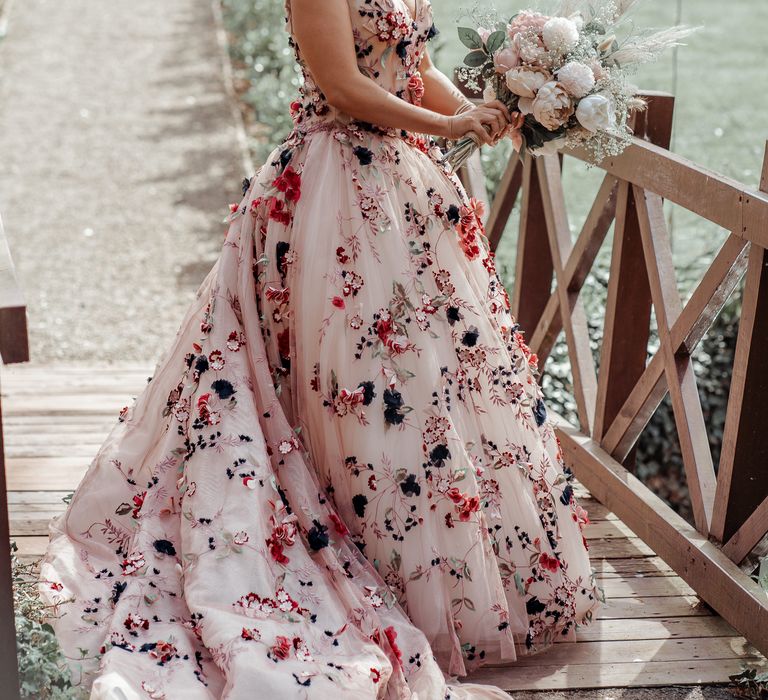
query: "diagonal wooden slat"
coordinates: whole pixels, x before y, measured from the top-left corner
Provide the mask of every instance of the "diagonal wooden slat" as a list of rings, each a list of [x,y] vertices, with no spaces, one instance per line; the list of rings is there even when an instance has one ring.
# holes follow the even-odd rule
[[[556,291],[559,298],[560,316],[565,332],[572,372],[574,393],[580,424],[585,433],[592,434],[597,390],[596,372],[589,340],[590,336],[587,319],[578,291],[571,291],[564,275],[564,266],[573,248],[562,185],[560,164],[557,155],[547,155],[537,158],[537,175],[539,180],[550,248],[557,286]]]
[[[745,554],[767,531],[758,532],[765,520],[760,517],[768,497],[768,479],[765,474],[768,455],[765,438],[768,422],[765,410],[765,397],[768,390],[768,358],[764,345],[768,332],[768,252],[760,245],[752,242],[750,251],[727,411],[717,489],[717,496],[713,520],[713,534],[722,542],[734,536],[749,521],[751,526],[742,532],[736,543],[727,550],[734,556]],[[768,146],[767,142],[762,170],[761,189],[768,192]],[[749,516],[754,513],[758,516],[754,519]]]
[[[611,176],[607,174],[604,178],[563,271],[563,280],[570,293],[579,293],[602,245],[613,220],[616,207],[617,181]],[[562,321],[560,317],[560,295],[552,293],[531,336],[529,344],[543,362],[549,355],[562,328]]]
[[[670,339],[675,352],[685,351],[689,353],[693,351],[741,279],[746,263],[745,242],[734,236],[729,236],[691,296],[679,317],[670,330]],[[666,393],[667,389],[662,356],[657,354],[652,359],[603,437],[602,444],[616,459],[623,461]]]
[[[671,342],[670,329],[682,313],[682,305],[677,285],[670,244],[661,197],[633,186],[638,218],[661,347],[659,351],[664,359],[665,371],[673,407],[675,419],[696,526],[704,535],[709,532],[714,502],[716,481],[712,457],[690,354],[675,351]]]
[[[723,552],[736,563],[741,562],[754,547],[768,532],[768,497],[766,497],[743,524],[723,546]]]

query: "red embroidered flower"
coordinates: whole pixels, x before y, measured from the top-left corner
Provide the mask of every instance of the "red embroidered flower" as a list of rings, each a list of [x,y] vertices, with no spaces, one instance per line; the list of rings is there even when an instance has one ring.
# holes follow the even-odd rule
[[[334,523],[335,529],[339,535],[344,536],[350,532],[339,516],[335,513],[331,513],[329,516],[330,520]]]
[[[146,630],[149,628],[149,620],[133,613],[129,613],[127,617],[125,618],[124,623],[125,628],[131,631],[136,631],[141,629]]]
[[[271,197],[269,200],[269,218],[287,226],[291,223],[291,215],[286,206],[285,202],[275,197]]]
[[[342,264],[346,264],[349,260],[349,256],[347,255],[343,246],[339,246],[336,250],[336,254],[337,260]]]
[[[133,500],[132,518],[136,519],[139,517],[141,508],[142,508],[147,492],[143,491],[142,493],[134,495],[132,500]]]
[[[280,191],[284,193],[286,201],[296,202],[300,197],[301,176],[293,169],[292,165],[288,165],[283,172],[273,181],[273,185]]]
[[[396,631],[392,625],[384,629],[385,634],[390,647],[396,658],[398,665],[402,665],[402,653],[398,646],[396,642],[397,635]]]
[[[560,563],[558,559],[549,555],[545,552],[541,552],[539,559],[539,564],[545,569],[551,572],[556,573],[560,567]]]
[[[334,296],[332,299],[332,303],[336,308],[343,309],[345,308],[345,302],[343,298],[343,297],[338,296]]]
[[[480,504],[478,496],[473,496],[465,499],[464,503],[459,506],[459,517],[460,521],[465,522],[469,521],[472,513],[477,512]]]
[[[270,651],[272,655],[275,659],[284,660],[288,658],[293,645],[292,640],[284,636],[280,635],[276,637],[275,642]]]

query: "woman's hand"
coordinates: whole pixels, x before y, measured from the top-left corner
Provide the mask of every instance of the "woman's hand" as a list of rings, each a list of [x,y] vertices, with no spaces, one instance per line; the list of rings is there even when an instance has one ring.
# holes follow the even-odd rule
[[[473,107],[460,114],[450,117],[449,130],[449,139],[454,140],[470,134],[476,134],[481,144],[494,145],[506,130],[512,119],[509,110],[500,100],[493,100]]]

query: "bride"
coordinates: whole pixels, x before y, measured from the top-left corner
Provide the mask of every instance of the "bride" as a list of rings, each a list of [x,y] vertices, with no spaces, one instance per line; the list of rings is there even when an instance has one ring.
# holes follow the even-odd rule
[[[288,0],[286,17],[293,47],[305,80],[292,109],[294,129],[243,188],[243,199],[233,207],[223,248],[144,391],[121,413],[65,511],[51,523],[51,540],[42,564],[41,594],[55,609],[54,627],[77,684],[96,698],[172,700],[202,698],[505,698],[497,689],[454,681],[482,663],[502,663],[574,638],[575,626],[588,623],[601,603],[582,532],[589,519],[577,503],[537,381],[537,363],[513,317],[481,224],[482,203],[468,197],[454,174],[441,164],[433,135],[453,139],[471,133],[488,145],[503,137],[512,116],[499,101],[473,107],[431,63],[427,44],[436,33],[428,0],[323,0]]]

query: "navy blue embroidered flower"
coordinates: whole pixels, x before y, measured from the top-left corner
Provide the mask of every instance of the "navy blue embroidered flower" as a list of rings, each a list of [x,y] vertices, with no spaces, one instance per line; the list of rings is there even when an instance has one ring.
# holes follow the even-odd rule
[[[565,505],[567,505],[570,503],[573,492],[573,487],[570,483],[564,488],[559,500]]]
[[[546,605],[540,601],[537,597],[534,596],[526,602],[526,610],[529,615],[535,615],[546,610]]]
[[[472,326],[465,332],[462,338],[462,343],[466,346],[471,347],[476,345],[479,336],[479,332],[476,327]]]
[[[365,510],[368,503],[368,500],[366,496],[362,494],[357,494],[352,498],[352,502],[353,506],[355,512],[358,517],[363,518],[365,514]]]
[[[353,150],[354,154],[358,159],[361,165],[370,165],[372,161],[373,157],[373,152],[367,148],[363,146],[356,146]]]
[[[197,357],[195,364],[195,371],[201,374],[209,369],[209,362],[207,356],[202,354]]]
[[[314,551],[318,551],[328,546],[329,542],[328,528],[315,519],[313,522],[314,526],[309,531],[307,535],[308,541],[310,546]]]
[[[409,496],[417,496],[421,494],[421,486],[417,483],[415,474],[410,474],[400,483],[400,487],[404,495]]]
[[[450,459],[450,452],[446,444],[437,444],[430,452],[430,462],[437,467],[443,467],[446,459]]]
[[[383,398],[385,406],[384,415],[386,422],[390,424],[401,424],[404,419],[404,414],[399,411],[403,404],[402,394],[396,390],[387,388],[384,392]]]
[[[161,539],[153,541],[154,547],[157,552],[171,556],[175,556],[176,552],[174,545],[168,540]]]
[[[452,203],[448,208],[446,213],[446,217],[450,222],[455,224],[459,222],[460,218],[460,212],[458,206]]]
[[[374,383],[371,381],[362,381],[358,386],[364,388],[364,394],[363,405],[370,405],[373,399],[376,395],[374,389]]]
[[[534,408],[534,415],[537,425],[538,426],[542,426],[546,419],[547,414],[545,405],[543,400],[539,399],[536,404]]]
[[[448,306],[446,310],[446,316],[450,326],[461,319],[461,315],[458,307],[454,306]]]
[[[224,379],[220,379],[215,381],[211,384],[211,388],[216,392],[220,399],[225,400],[231,397],[236,392],[231,382]]]

